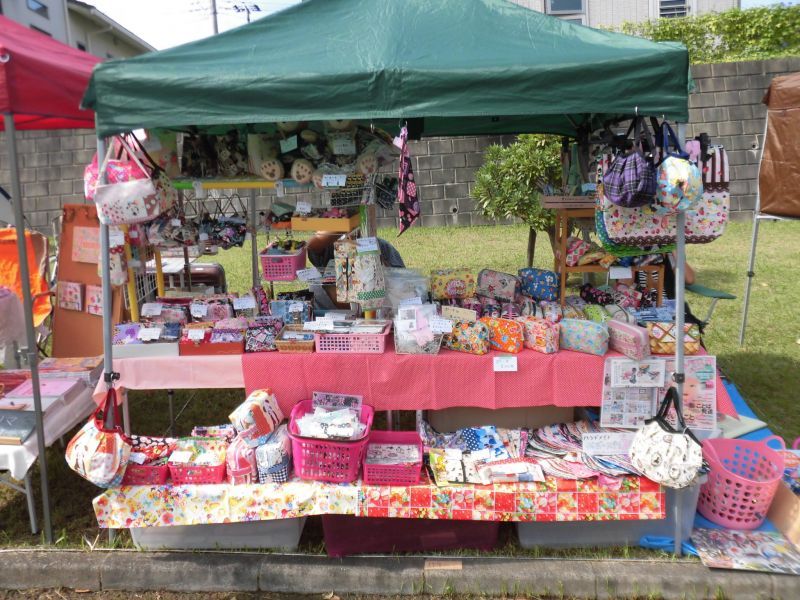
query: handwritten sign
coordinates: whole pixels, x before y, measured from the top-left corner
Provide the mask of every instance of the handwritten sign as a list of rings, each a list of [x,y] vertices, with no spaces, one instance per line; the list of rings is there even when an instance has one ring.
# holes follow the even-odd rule
[[[203,318],[207,315],[208,311],[208,305],[200,303],[192,303],[190,306],[190,312],[193,317],[198,318]]]
[[[474,310],[451,306],[443,306],[441,311],[443,317],[456,321],[462,321],[475,322],[477,319],[477,314]]]
[[[585,453],[591,456],[626,455],[632,442],[635,433],[631,432],[598,432],[594,433],[584,433],[582,436],[582,446]]]
[[[187,332],[188,339],[192,341],[202,341],[205,339],[205,335],[206,331],[200,328],[194,328],[192,329],[188,329]]]
[[[511,355],[502,355],[493,357],[494,372],[516,372],[518,369],[517,356]]]
[[[346,174],[324,174],[322,178],[322,187],[344,187],[346,183]]]
[[[451,334],[453,330],[453,322],[449,319],[444,318],[437,316],[433,316],[428,319],[430,328],[433,333]]]
[[[159,339],[161,335],[161,328],[157,327],[146,327],[140,329],[137,336],[139,340],[144,341],[155,341]]]
[[[377,238],[373,237],[367,237],[365,238],[359,238],[356,240],[357,248],[357,253],[362,254],[368,253],[379,252],[379,248]]]

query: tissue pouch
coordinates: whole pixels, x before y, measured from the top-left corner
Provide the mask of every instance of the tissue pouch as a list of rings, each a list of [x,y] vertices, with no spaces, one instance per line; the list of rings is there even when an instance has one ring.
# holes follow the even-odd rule
[[[642,360],[650,355],[649,339],[648,330],[642,327],[616,320],[611,320],[606,323],[609,333],[609,345],[611,349],[621,353],[634,360]]]
[[[543,318],[529,316],[527,317],[521,317],[517,320],[523,325],[524,331],[524,346],[535,351],[546,354],[554,353],[558,351],[559,347],[560,325]]]

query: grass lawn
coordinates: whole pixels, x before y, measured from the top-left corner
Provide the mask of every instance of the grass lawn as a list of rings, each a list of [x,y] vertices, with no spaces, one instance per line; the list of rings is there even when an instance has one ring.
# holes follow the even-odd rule
[[[797,268],[800,261],[800,223],[763,223],[746,347],[737,346],[751,229],[750,223],[731,223],[724,237],[710,244],[688,247],[689,262],[696,270],[699,283],[736,294],[740,299],[720,303],[705,338],[710,353],[717,355],[720,367],[737,385],[759,417],[767,421],[776,433],[791,441],[800,434],[800,412],[795,401],[800,389],[800,290]],[[457,266],[470,267],[475,271],[487,267],[514,273],[526,260],[527,229],[522,226],[500,226],[496,227],[413,229],[396,240],[396,231],[383,230],[378,233],[397,247],[408,266],[427,271],[436,267]],[[60,544],[74,547],[105,540],[94,519],[90,501],[99,491],[67,469],[61,448],[57,445],[48,450],[54,527]],[[204,390],[175,393],[178,435],[188,434],[194,424],[225,423],[232,408],[243,399],[240,391]],[[32,545],[40,541],[29,533],[24,496],[0,487],[0,546]],[[166,392],[134,392],[130,396],[133,431],[141,434],[164,435],[167,431]],[[245,291],[251,284],[249,248],[221,252],[215,259],[225,266],[230,291]],[[549,556],[634,556],[651,557],[655,554],[640,549],[551,552]],[[304,551],[323,552],[320,527],[310,519],[301,546]],[[539,556],[539,552],[520,551],[510,528],[504,528],[502,553]],[[552,254],[544,237],[540,237],[536,253],[536,266],[552,268]],[[704,315],[707,305],[701,298],[688,297],[690,304],[697,315]],[[129,545],[127,534],[119,536],[119,544]],[[38,485],[38,466],[34,469],[34,482]],[[277,289],[289,289],[290,284],[283,284]]]

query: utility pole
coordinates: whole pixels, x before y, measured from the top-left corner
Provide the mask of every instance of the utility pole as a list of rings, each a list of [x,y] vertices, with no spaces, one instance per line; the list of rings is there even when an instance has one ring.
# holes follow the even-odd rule
[[[213,24],[213,32],[215,36],[219,33],[218,26],[217,11],[216,0],[211,0],[211,8]]]

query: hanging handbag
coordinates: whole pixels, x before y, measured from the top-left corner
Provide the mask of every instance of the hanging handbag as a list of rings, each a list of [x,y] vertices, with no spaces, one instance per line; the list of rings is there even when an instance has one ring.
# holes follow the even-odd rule
[[[683,415],[678,405],[676,388],[670,387],[655,417],[646,421],[644,425],[635,434],[629,450],[631,463],[641,474],[655,482],[670,488],[679,489],[692,485],[696,480],[703,465],[702,446],[688,428],[685,423]],[[672,427],[666,418],[671,405],[675,407],[678,429]]]
[[[131,451],[131,444],[121,427],[122,420],[115,389],[111,388],[107,393],[103,404],[97,408],[89,420],[71,440],[66,448],[66,460],[70,468],[81,476],[99,487],[106,488],[117,486],[122,482]]]
[[[702,177],[699,168],[688,160],[688,154],[682,151],[672,128],[665,121],[662,125],[661,142],[663,160],[658,166],[656,195],[657,213],[669,215],[694,208],[702,198],[703,190]],[[675,147],[676,151],[670,151],[670,146]]]
[[[703,184],[703,195],[697,205],[686,212],[686,243],[698,244],[711,242],[723,234],[728,221],[730,205],[729,178],[729,166],[727,153],[722,146],[709,147],[709,153],[701,165]]]
[[[616,205],[630,208],[648,205],[654,201],[656,190],[656,178],[654,168],[637,149],[628,154],[619,154],[614,160],[608,172],[603,179],[605,193],[610,202]]]
[[[124,150],[119,139],[115,137],[110,141],[103,163],[107,184],[118,183],[147,178],[149,174],[140,168],[135,162],[124,156]],[[84,193],[87,201],[94,201],[99,178],[100,168],[97,153],[95,153],[90,164],[84,169]],[[115,159],[110,157],[116,153]]]

